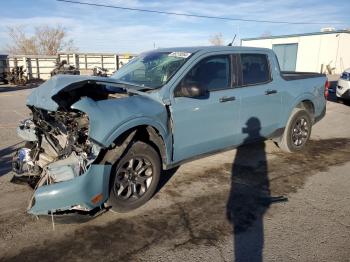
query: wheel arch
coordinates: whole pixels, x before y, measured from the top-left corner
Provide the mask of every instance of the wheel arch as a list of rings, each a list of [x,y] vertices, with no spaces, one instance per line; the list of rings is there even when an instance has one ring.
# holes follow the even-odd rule
[[[302,108],[308,111],[310,115],[313,122],[314,122],[315,118],[316,105],[315,104],[314,97],[310,94],[306,94],[299,97],[292,102],[287,108],[284,112],[286,113],[282,119],[281,126],[281,128],[284,128],[288,122],[291,116],[293,109],[298,108]]]
[[[296,105],[296,109],[297,108],[305,109],[309,114],[312,120],[313,121],[314,121],[315,115],[315,107],[314,103],[310,100],[308,99],[306,99],[302,101]]]
[[[161,160],[162,167],[165,168],[171,158],[170,155],[171,149],[167,140],[167,136],[164,130],[158,125],[153,125],[144,123],[146,124],[127,125],[127,127],[122,127],[115,131],[112,136],[108,139],[109,143],[109,147],[107,149],[105,154],[108,154],[108,151],[112,151],[117,145],[124,147],[123,151],[125,151],[129,144],[133,141],[141,141],[150,144],[157,152]],[[124,146],[123,143],[127,143]]]

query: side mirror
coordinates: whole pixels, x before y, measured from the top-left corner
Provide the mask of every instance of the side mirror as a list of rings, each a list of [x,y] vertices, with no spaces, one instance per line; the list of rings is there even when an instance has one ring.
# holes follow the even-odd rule
[[[193,98],[205,96],[207,93],[205,89],[205,88],[200,87],[197,82],[190,82],[192,83],[187,83],[180,86],[179,91],[176,96],[187,97]]]

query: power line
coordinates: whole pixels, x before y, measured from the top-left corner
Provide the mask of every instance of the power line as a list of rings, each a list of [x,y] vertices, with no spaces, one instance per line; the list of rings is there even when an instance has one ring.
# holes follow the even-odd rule
[[[86,2],[66,0],[57,0],[55,1],[61,2],[84,5],[100,7],[119,9],[124,10],[144,12],[161,14],[181,16],[201,18],[209,19],[226,20],[231,21],[254,22],[264,23],[281,24],[296,24],[300,25],[313,24],[317,25],[332,24],[341,24],[343,25],[347,23],[333,22],[332,23],[326,22],[295,22],[283,21],[263,20],[247,19],[235,18],[216,16],[211,16],[191,14],[183,13],[171,12],[155,10],[135,8],[118,6],[103,4],[99,4]]]

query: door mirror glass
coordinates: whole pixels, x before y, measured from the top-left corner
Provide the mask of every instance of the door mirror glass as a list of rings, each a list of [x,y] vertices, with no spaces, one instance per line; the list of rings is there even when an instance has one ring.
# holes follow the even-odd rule
[[[206,92],[205,88],[199,87],[201,86],[197,83],[199,82],[187,81],[189,82],[184,83],[180,86],[178,95],[176,96],[190,97],[192,98],[205,96],[207,92]]]

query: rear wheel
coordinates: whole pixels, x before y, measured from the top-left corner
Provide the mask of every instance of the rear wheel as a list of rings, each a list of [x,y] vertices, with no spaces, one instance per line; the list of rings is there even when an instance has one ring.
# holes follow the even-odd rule
[[[111,209],[118,212],[126,212],[137,208],[146,203],[154,194],[159,182],[161,167],[160,157],[154,148],[148,144],[141,142],[135,142],[125,155],[120,160],[116,167],[112,172],[112,176],[108,204],[111,205]]]
[[[295,108],[292,112],[291,116],[287,124],[283,134],[279,142],[276,142],[282,151],[289,152],[294,152],[301,151],[305,146],[310,137],[311,133],[312,125],[312,121],[310,116],[308,112],[304,109],[299,108]]]

